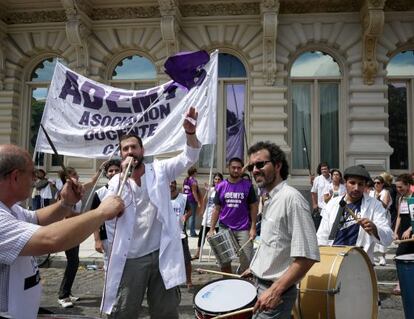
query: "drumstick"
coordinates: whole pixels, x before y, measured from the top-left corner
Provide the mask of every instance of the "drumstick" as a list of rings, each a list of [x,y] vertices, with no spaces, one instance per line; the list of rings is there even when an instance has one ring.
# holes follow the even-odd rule
[[[393,241],[397,244],[399,244],[409,242],[414,242],[414,238],[410,238],[410,239],[397,240]]]
[[[196,271],[208,273],[211,273],[226,276],[237,278],[241,278],[241,275],[234,274],[230,273],[223,272],[211,270],[198,268]]]
[[[251,308],[247,308],[240,310],[224,314],[211,318],[213,319],[217,319],[226,318],[228,317],[237,315],[253,311],[254,307],[249,307]]]
[[[345,209],[355,220],[356,221],[358,221],[358,217],[357,216],[350,208],[346,206],[346,204],[345,200],[342,199],[339,203],[339,205]]]
[[[252,241],[253,238],[249,238],[249,240],[245,242],[237,252],[237,254],[239,254],[247,244],[251,241]]]

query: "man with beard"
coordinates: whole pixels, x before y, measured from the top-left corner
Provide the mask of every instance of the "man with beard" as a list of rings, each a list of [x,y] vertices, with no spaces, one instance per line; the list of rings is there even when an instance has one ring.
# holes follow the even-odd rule
[[[124,215],[115,222],[114,239],[107,271],[106,283],[101,308],[111,318],[137,318],[140,314],[142,302],[146,291],[149,310],[151,318],[178,318],[178,308],[180,300],[180,294],[178,286],[186,281],[183,253],[180,235],[181,234],[172,205],[169,186],[171,182],[197,161],[200,149],[200,145],[196,135],[196,126],[197,112],[191,107],[187,113],[183,125],[186,135],[187,143],[182,153],[172,158],[147,164],[143,164],[144,150],[141,139],[137,136],[132,134],[123,136],[120,141],[120,149],[122,160],[122,169],[124,173],[128,164],[132,161],[134,167],[130,177],[126,182],[122,194],[126,207]],[[109,193],[117,193],[121,182],[119,173],[109,181]]]
[[[241,159],[237,158],[231,158],[228,165],[230,177],[216,186],[216,192],[214,201],[215,207],[212,214],[211,223],[211,227],[208,236],[212,236],[218,219],[219,221],[219,232],[228,229],[231,231],[239,244],[243,249],[240,255],[240,273],[246,270],[249,266],[253,252],[253,245],[252,241],[256,236],[256,222],[258,207],[258,203],[254,188],[250,180],[242,178],[243,168],[243,163]],[[221,271],[230,273],[232,272],[231,263],[227,263],[221,266]]]
[[[284,152],[276,144],[268,142],[259,142],[248,149],[249,161],[248,170],[252,173],[258,187],[265,190],[268,194],[262,211],[261,243],[256,252],[250,265],[250,270],[245,272],[243,276],[253,275],[258,291],[258,298],[253,310],[255,319],[276,318],[290,318],[292,309],[297,296],[296,283],[302,279],[315,262],[320,260],[314,226],[310,215],[306,213],[309,209],[308,203],[296,189],[288,185],[286,181],[288,174],[288,165]]]
[[[391,245],[392,239],[392,231],[388,223],[386,216],[386,210],[378,200],[364,193],[367,182],[371,180],[370,175],[364,167],[358,165],[347,168],[344,172],[345,185],[347,193],[343,196],[338,197],[329,201],[322,212],[322,221],[317,233],[317,236],[319,245],[342,245],[362,247],[369,256],[373,263],[373,255],[375,244],[379,243],[385,246]],[[357,220],[349,213],[350,209],[353,213]]]

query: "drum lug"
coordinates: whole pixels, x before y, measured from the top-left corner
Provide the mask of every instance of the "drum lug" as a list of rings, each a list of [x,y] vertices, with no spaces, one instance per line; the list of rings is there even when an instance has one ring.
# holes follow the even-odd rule
[[[330,289],[327,291],[328,295],[332,295],[330,296],[340,293],[341,285],[341,283],[339,283],[338,287],[334,289]]]
[[[348,252],[340,252],[339,255],[343,257],[347,256],[348,254]]]

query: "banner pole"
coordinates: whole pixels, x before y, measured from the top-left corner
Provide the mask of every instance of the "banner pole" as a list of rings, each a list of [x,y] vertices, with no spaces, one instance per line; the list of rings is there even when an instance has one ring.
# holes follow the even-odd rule
[[[207,219],[208,218],[207,213],[208,209],[208,205],[206,204],[204,210],[202,225],[205,224],[206,226],[203,226],[202,237],[199,255],[199,261],[202,262],[203,248],[206,235]],[[209,178],[208,181],[209,188],[207,191],[207,202],[208,204],[208,194],[210,191],[212,183],[212,173],[214,162],[215,144],[212,144],[213,146],[211,153],[210,164]]]

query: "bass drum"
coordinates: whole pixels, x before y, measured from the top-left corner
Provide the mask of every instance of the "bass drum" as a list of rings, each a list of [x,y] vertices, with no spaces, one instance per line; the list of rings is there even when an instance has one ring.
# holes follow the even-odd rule
[[[320,318],[323,319],[347,319],[351,318],[366,319],[375,319],[378,315],[378,293],[376,276],[370,259],[363,249],[357,247],[343,246],[326,247],[322,246],[320,250],[321,261],[313,266],[300,283],[299,295],[295,308],[293,312],[296,319]]]

